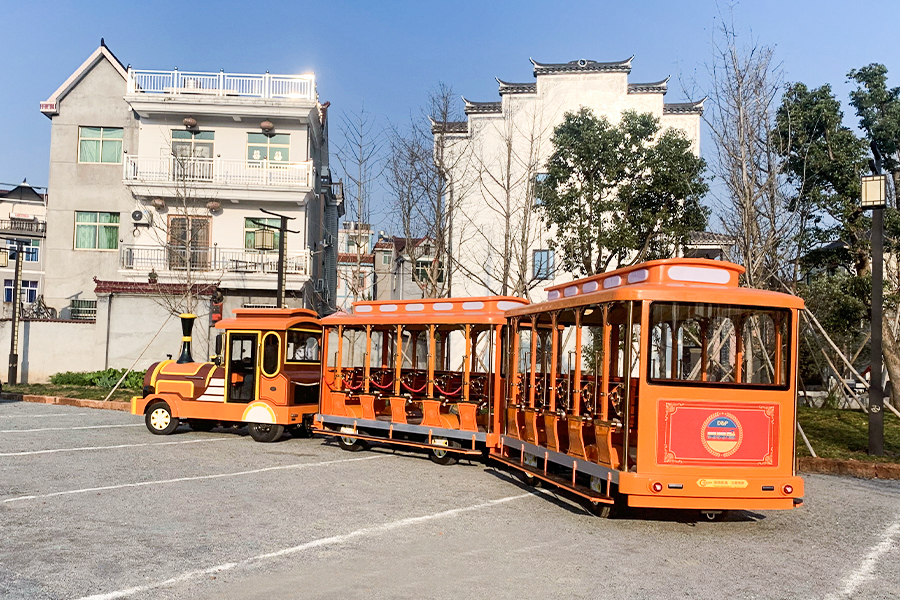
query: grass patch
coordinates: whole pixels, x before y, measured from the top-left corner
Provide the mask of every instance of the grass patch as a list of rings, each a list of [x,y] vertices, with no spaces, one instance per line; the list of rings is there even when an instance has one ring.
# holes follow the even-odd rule
[[[96,387],[44,384],[21,384],[13,386],[3,385],[3,392],[27,395],[37,395],[63,397],[96,400],[104,400],[110,390]],[[133,395],[140,395],[139,391],[119,387],[111,396],[109,400],[124,401],[129,401]]]
[[[867,453],[868,445],[868,415],[860,411],[800,407],[798,417],[802,427],[817,455],[823,458],[872,462],[900,462],[900,420],[892,413],[885,411],[884,418],[884,442],[885,456],[872,456]],[[797,451],[799,456],[810,456],[806,446],[798,434]]]

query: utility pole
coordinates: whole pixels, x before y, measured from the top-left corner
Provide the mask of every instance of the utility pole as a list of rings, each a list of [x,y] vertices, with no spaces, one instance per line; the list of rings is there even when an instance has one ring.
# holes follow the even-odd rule
[[[264,209],[260,209],[263,213],[280,218],[278,252],[277,275],[276,308],[283,308],[284,304],[284,289],[286,241],[286,233],[300,233],[300,231],[287,230],[287,221],[296,219],[294,217],[290,217],[269,211]],[[252,220],[255,224],[267,229],[272,227],[265,223],[256,220]]]
[[[16,262],[13,291],[12,306],[12,316],[10,340],[11,340],[8,368],[8,385],[16,385],[18,382],[18,337],[21,297],[21,280],[23,265],[23,246],[22,241],[17,239],[15,242]]]

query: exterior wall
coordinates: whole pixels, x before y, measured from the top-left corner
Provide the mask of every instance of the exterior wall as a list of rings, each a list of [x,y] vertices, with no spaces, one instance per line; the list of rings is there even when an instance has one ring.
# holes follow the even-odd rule
[[[118,269],[118,250],[74,250],[75,210],[120,212],[119,245],[131,243],[132,233],[127,226],[127,219],[134,205],[130,192],[122,184],[122,164],[78,164],[78,126],[93,126],[120,127],[124,129],[123,150],[132,153],[137,147],[137,125],[133,113],[123,98],[126,90],[125,80],[109,62],[101,59],[59,103],[57,115],[53,117],[51,133],[46,242],[45,247],[45,302],[65,314],[63,310],[72,298],[94,299],[93,277],[115,280]]]
[[[510,93],[501,86],[501,100],[495,106],[466,102],[468,133],[446,135],[445,151],[449,153],[450,181],[458,205],[454,211],[452,244],[458,268],[454,269],[451,296],[518,293],[529,298],[543,297],[543,288],[572,278],[557,267],[549,280],[534,278],[534,250],[549,249],[548,240],[553,236],[534,211],[533,182],[535,176],[541,173],[552,151],[551,139],[554,127],[561,123],[565,114],[587,106],[597,117],[605,117],[612,123],[620,122],[623,111],[649,112],[660,119],[661,126],[681,129],[692,143],[695,152],[699,153],[700,125],[699,104],[683,108],[675,115],[664,104],[665,82],[647,84],[643,90],[629,89],[628,74],[630,60],[610,72],[538,73],[533,90],[525,93]],[[508,260],[512,277],[521,273],[525,289],[516,291],[515,281],[501,282],[504,262]],[[504,233],[509,230],[512,244],[504,244]],[[507,230],[506,215],[511,218]]]
[[[20,325],[19,336],[19,380],[23,383],[40,383],[49,381],[49,377],[57,372],[98,370],[103,368],[103,354],[104,344],[97,338],[96,329],[93,322],[22,321]],[[0,345],[8,352],[10,344],[11,321],[7,319],[0,321]]]
[[[16,199],[0,198],[0,221],[6,221],[13,217],[26,219],[30,217],[37,222],[46,222],[46,205],[42,202],[35,202]],[[28,260],[35,255],[31,254],[25,258],[21,275],[22,281],[37,282],[36,294],[41,296],[44,292],[44,258],[46,247],[46,239],[29,238],[25,235],[17,236],[10,232],[4,232],[4,237],[28,240],[34,239],[39,245],[36,256],[37,260]],[[14,281],[15,277],[16,263],[10,256],[7,267],[0,268],[0,279]],[[5,289],[4,295],[0,297],[2,304],[2,317],[10,317],[12,312],[12,302],[5,302]],[[0,240],[0,248],[14,249],[16,245],[5,240]],[[23,293],[23,300],[27,303],[27,297]]]

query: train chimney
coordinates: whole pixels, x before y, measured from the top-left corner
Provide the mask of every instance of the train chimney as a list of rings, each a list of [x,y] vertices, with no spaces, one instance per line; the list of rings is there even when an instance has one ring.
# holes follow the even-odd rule
[[[183,335],[182,342],[182,350],[177,362],[179,364],[194,362],[191,353],[191,336],[193,323],[197,316],[188,313],[180,314]]]

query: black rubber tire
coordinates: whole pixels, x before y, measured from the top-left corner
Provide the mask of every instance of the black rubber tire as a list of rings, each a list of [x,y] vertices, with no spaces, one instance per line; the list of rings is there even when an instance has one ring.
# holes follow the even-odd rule
[[[167,435],[171,434],[176,430],[180,423],[179,419],[174,417],[168,404],[162,401],[158,401],[151,404],[147,409],[145,415],[145,424],[149,431],[156,435]]]
[[[339,436],[337,439],[339,446],[344,450],[351,452],[360,452],[368,447],[367,441],[358,439],[358,438],[350,436]]]
[[[210,431],[217,426],[218,423],[216,421],[200,419],[189,419],[188,423],[193,431],[204,432]]]
[[[256,442],[269,443],[276,441],[281,438],[284,432],[284,426],[279,424],[270,424],[248,423],[248,431],[250,435]]]
[[[431,461],[439,465],[446,466],[456,464],[458,461],[458,456],[456,453],[434,448],[429,448],[428,451],[429,457]],[[449,440],[448,445],[456,446],[458,444]]]

